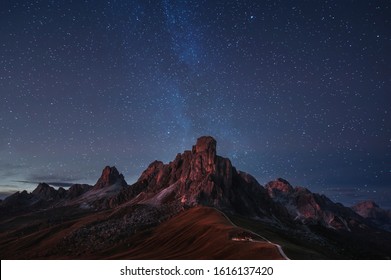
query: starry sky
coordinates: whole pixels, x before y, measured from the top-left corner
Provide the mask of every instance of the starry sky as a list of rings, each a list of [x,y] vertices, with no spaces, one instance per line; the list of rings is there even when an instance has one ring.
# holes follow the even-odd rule
[[[201,135],[211,135],[218,140],[218,154],[230,158],[236,167],[253,175],[262,184],[279,177],[348,205],[364,199],[373,199],[382,207],[391,208],[391,111],[391,3],[387,1],[245,1],[174,1],[170,0],[152,1],[35,1],[5,0],[0,2],[0,190],[2,197],[18,189],[32,189],[41,181],[65,186],[77,182],[94,184],[105,165],[115,165],[124,175],[128,183],[133,183],[153,159],[168,162],[178,153],[190,148]]]

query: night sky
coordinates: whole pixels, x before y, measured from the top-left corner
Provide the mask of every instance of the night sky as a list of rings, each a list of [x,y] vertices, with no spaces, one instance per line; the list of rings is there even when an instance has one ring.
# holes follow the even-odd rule
[[[201,135],[212,135],[218,142],[218,154],[230,158],[236,167],[253,175],[263,184],[278,177],[327,195],[333,200],[350,205],[364,199],[373,199],[382,207],[391,208],[391,3],[387,1],[140,1],[2,1],[0,5],[0,189],[2,197],[17,188],[30,190],[40,181],[65,184],[77,182],[94,184],[105,165],[116,165],[130,185],[153,160],[171,161],[179,153],[190,148]]]

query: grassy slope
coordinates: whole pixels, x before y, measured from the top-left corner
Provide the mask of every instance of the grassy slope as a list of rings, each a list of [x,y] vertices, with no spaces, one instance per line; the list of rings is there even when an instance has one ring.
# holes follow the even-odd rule
[[[58,247],[66,236],[76,230],[83,229],[86,225],[97,224],[111,219],[112,211],[90,212],[74,208],[57,208],[39,212],[35,212],[0,221],[0,258],[5,259],[141,259],[282,259],[276,247],[266,242],[233,241],[231,237],[239,232],[246,231],[231,225],[224,215],[212,208],[202,207],[197,207],[182,212],[152,229],[140,231],[114,244],[108,243],[105,249],[87,252],[78,247],[72,248]],[[52,250],[55,248],[61,248],[61,250]]]
[[[136,235],[127,240],[127,244],[131,244],[129,248],[124,252],[119,248],[113,248],[104,254],[111,258],[116,259],[283,259],[275,246],[266,242],[232,241],[231,236],[244,230],[233,226],[221,213],[212,208],[202,207],[196,207],[185,211],[158,226],[157,228],[149,232],[149,237],[142,234]]]

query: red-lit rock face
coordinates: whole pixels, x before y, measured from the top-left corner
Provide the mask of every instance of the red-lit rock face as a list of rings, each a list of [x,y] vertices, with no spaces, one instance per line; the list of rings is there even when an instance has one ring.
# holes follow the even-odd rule
[[[287,194],[293,192],[293,188],[288,181],[285,180],[281,178],[279,178],[275,181],[272,181],[267,184],[266,184],[265,188],[266,188],[270,196],[273,197],[280,195],[282,193]]]
[[[116,183],[126,186],[126,183],[122,174],[120,174],[116,168],[117,167],[113,167],[107,166],[103,169],[101,176],[98,180],[94,187],[94,189],[98,189],[107,187],[112,185]]]
[[[197,155],[196,158],[196,165],[197,171],[215,172],[216,154],[216,140],[213,138],[209,136],[205,136],[198,139],[196,144],[193,148],[193,154]]]
[[[229,159],[218,156],[216,149],[216,141],[213,137],[207,136],[203,136],[198,139],[191,151],[186,151],[182,154],[178,154],[174,160],[168,164],[164,164],[158,161],[154,162],[146,169],[138,180],[138,184],[145,184],[144,192],[156,194],[148,200],[155,204],[159,204],[168,199],[172,201],[179,201],[184,205],[190,206],[199,205],[208,205],[245,213],[250,212],[253,214],[259,211],[260,207],[255,200],[264,201],[263,198],[267,196],[264,190],[253,177],[245,173],[237,172]]]

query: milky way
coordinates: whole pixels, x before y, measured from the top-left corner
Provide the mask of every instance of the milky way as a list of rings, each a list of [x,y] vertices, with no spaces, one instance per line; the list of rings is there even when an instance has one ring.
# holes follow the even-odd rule
[[[17,1],[2,1],[0,8],[0,182],[2,193],[35,186],[36,182],[72,183],[77,182],[94,183],[105,165],[116,165],[130,184],[134,182],[151,161],[157,159],[168,163],[178,153],[190,148],[200,135],[212,135],[218,140],[218,154],[230,158],[236,167],[255,176],[261,184],[281,176],[293,184],[307,187],[348,205],[367,198],[376,200],[381,206],[391,208],[391,133],[390,129],[391,79],[391,9],[389,1],[77,1]]]

